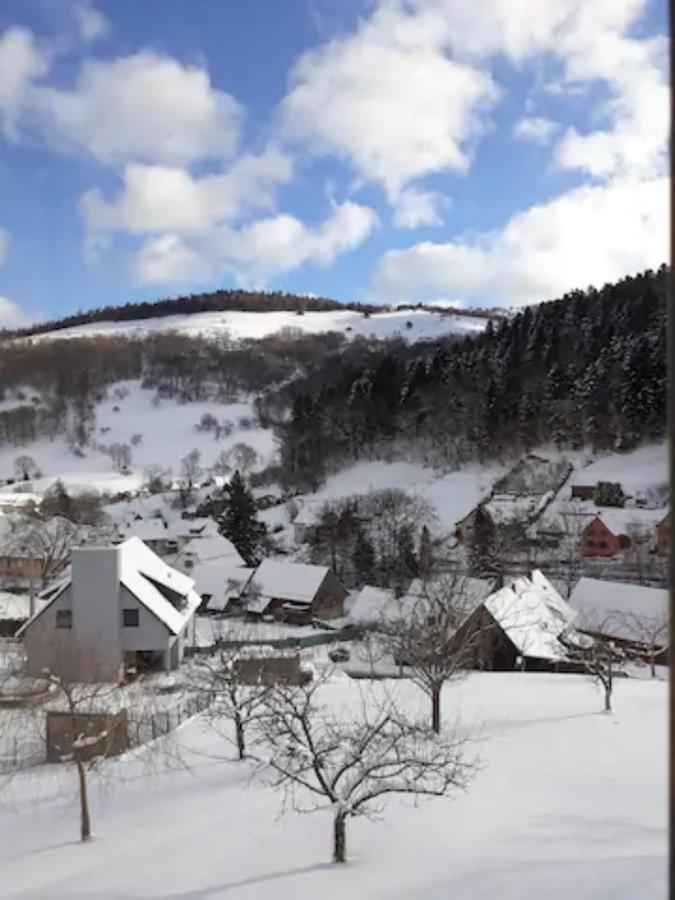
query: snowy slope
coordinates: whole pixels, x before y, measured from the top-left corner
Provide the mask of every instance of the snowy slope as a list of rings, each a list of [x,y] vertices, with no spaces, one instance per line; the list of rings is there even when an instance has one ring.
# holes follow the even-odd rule
[[[140,897],[167,900],[295,900],[352,898],[360,900],[527,900],[536,896],[549,900],[654,900],[666,896],[667,690],[664,682],[623,680],[615,690],[615,714],[603,715],[601,696],[584,676],[476,673],[462,683],[444,689],[445,721],[458,714],[481,735],[473,747],[483,764],[466,794],[419,803],[389,801],[378,820],[351,820],[347,835],[350,864],[338,868],[330,863],[330,808],[308,816],[291,812],[279,818],[281,797],[250,776],[248,765],[223,760],[233,749],[195,720],[179,730],[180,754],[174,753],[172,771],[160,774],[158,757],[148,767],[130,758],[106,764],[106,778],[92,786],[94,840],[87,846],[78,845],[75,773],[53,765],[8,783],[0,807],[0,898],[28,900],[129,900]],[[325,701],[359,708],[359,685],[340,678],[324,688]],[[414,686],[401,684],[402,701],[412,708],[427,708]]]
[[[190,335],[215,336],[226,333],[234,339],[262,339],[285,328],[297,329],[306,334],[316,334],[332,331],[344,332],[348,337],[362,336],[382,339],[400,336],[410,341],[431,340],[451,334],[465,334],[481,332],[485,327],[488,319],[471,316],[435,313],[423,310],[410,310],[376,313],[367,318],[360,313],[348,309],[322,312],[310,312],[300,315],[290,311],[270,312],[251,312],[231,311],[170,316],[123,322],[100,322],[77,326],[33,337],[29,340],[42,340],[48,338],[64,339],[105,335],[124,335],[137,337],[156,332],[175,331]]]
[[[121,400],[111,397],[97,407],[95,441],[105,445],[117,442],[129,444],[132,434],[142,434],[142,442],[132,449],[131,475],[121,475],[113,470],[110,457],[89,447],[84,459],[76,458],[69,450],[62,435],[53,441],[45,438],[23,447],[0,445],[0,478],[14,475],[13,461],[19,454],[27,453],[34,458],[45,478],[31,482],[36,490],[43,490],[59,476],[70,489],[96,487],[100,490],[125,491],[137,489],[142,482],[144,469],[149,465],[160,465],[178,475],[180,460],[195,448],[201,452],[201,465],[205,468],[212,466],[218,454],[239,442],[251,445],[260,456],[261,465],[271,460],[275,453],[275,438],[270,430],[237,428],[240,417],[252,417],[251,403],[219,404],[211,401],[185,404],[167,400],[153,406],[154,391],[141,389],[139,382],[127,381],[116,385],[128,389],[129,395]],[[195,425],[206,412],[234,422],[235,428],[230,436],[215,440],[213,434],[196,432]],[[113,412],[116,405],[120,412]]]

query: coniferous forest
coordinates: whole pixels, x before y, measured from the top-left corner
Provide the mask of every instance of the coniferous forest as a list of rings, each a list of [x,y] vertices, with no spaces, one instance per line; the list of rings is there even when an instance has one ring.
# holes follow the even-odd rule
[[[558,300],[526,308],[495,326],[491,321],[480,336],[410,346],[400,343],[372,349],[370,360],[358,359],[353,345],[342,354],[339,366],[329,357],[288,388],[292,410],[290,420],[280,425],[283,467],[289,483],[313,485],[338,464],[389,451],[420,457],[432,464],[453,466],[469,459],[484,460],[550,442],[561,449],[588,446],[596,450],[627,450],[644,441],[665,435],[666,365],[666,296],[670,272],[665,266],[596,290],[576,291]]]

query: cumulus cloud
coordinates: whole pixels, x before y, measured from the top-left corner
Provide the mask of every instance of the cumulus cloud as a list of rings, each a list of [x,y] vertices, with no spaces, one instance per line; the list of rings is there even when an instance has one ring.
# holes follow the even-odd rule
[[[556,123],[549,119],[541,117],[524,117],[517,122],[513,130],[514,137],[520,140],[528,141],[539,144],[547,144],[550,140],[557,127]]]
[[[134,164],[125,167],[123,178],[123,190],[115,200],[107,201],[99,190],[88,191],[81,200],[81,210],[89,231],[126,231],[133,234],[144,234],[162,231],[180,233],[205,231],[222,222],[232,220],[257,209],[270,209],[273,205],[278,187],[290,181],[293,173],[292,159],[286,154],[273,149],[259,155],[245,155],[236,160],[224,173],[194,176],[185,168]]]
[[[409,13],[400,3],[383,3],[354,33],[332,41],[303,55],[291,71],[289,90],[281,105],[281,127],[286,138],[301,143],[317,154],[333,154],[347,161],[363,179],[381,184],[393,201],[410,181],[441,170],[467,171],[471,142],[479,126],[478,112],[495,102],[499,92],[489,73],[451,58],[435,18],[420,12]]]
[[[104,14],[97,9],[89,2],[85,2],[75,7],[75,15],[82,40],[86,42],[94,41],[104,36],[109,31],[109,23]]]
[[[31,81],[40,77],[48,71],[49,65],[47,55],[38,46],[33,35],[28,29],[13,27],[4,32],[0,37],[0,125],[6,137],[16,137],[16,129],[17,119],[24,106]]]
[[[14,328],[29,324],[30,318],[20,305],[6,297],[0,295],[0,329],[7,328]]]
[[[230,95],[212,87],[207,71],[155,52],[144,51],[136,54],[107,61],[87,61],[80,71],[75,86],[71,89],[48,87],[35,88],[30,94],[30,117],[33,125],[42,135],[64,147],[88,151],[105,163],[141,162],[151,164],[180,165],[200,160],[227,157],[236,150],[243,118],[243,109]]]
[[[174,234],[153,236],[141,248],[135,258],[135,275],[142,283],[159,283],[180,280],[207,281],[226,271],[232,272],[241,284],[264,284],[269,277],[293,270],[307,264],[330,266],[338,256],[356,247],[366,239],[377,223],[377,217],[370,208],[348,201],[334,207],[331,215],[318,226],[310,227],[291,215],[281,214],[253,222],[238,229],[225,225],[207,234],[191,238]]]
[[[606,184],[580,187],[551,201],[517,213],[498,231],[462,237],[446,243],[423,242],[404,250],[389,251],[379,262],[375,280],[377,295],[388,300],[430,297],[446,294],[464,301],[506,305],[535,302],[552,298],[581,285],[603,283],[660,263],[668,256],[668,184],[665,176],[647,180],[619,179]]]
[[[394,224],[400,227],[413,229],[422,226],[437,226],[443,223],[441,208],[447,204],[447,199],[436,192],[422,190],[411,186],[400,191],[396,197],[393,218]]]

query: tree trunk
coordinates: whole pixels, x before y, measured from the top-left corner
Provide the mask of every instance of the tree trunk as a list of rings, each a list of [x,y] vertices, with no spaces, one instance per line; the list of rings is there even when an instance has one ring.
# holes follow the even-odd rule
[[[656,655],[653,651],[650,655],[650,667],[651,677],[654,678],[656,677]]]
[[[611,686],[605,686],[605,712],[611,712],[611,698],[612,690]]]
[[[441,726],[441,706],[440,702],[441,698],[441,687],[433,687],[431,696],[432,704],[432,726],[433,730],[436,734],[440,734]]]
[[[346,863],[346,818],[343,813],[339,813],[335,816],[334,823],[334,839],[333,860],[337,863]]]
[[[85,768],[83,762],[76,758],[75,761],[78,774],[80,803],[81,823],[81,841],[87,841],[91,835],[87,782]]]
[[[243,723],[239,717],[235,717],[236,745],[237,745],[238,759],[242,761],[245,757],[245,739]]]

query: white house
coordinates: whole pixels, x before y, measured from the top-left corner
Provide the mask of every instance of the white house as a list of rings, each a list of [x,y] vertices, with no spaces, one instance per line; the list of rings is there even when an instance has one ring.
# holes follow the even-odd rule
[[[123,680],[126,670],[172,670],[181,663],[185,647],[194,644],[194,615],[201,601],[192,579],[167,565],[138,538],[134,537],[116,546],[74,549],[72,553],[70,574],[43,595],[45,603],[17,634],[24,639],[28,672],[38,677],[48,670],[73,680],[86,682]]]

